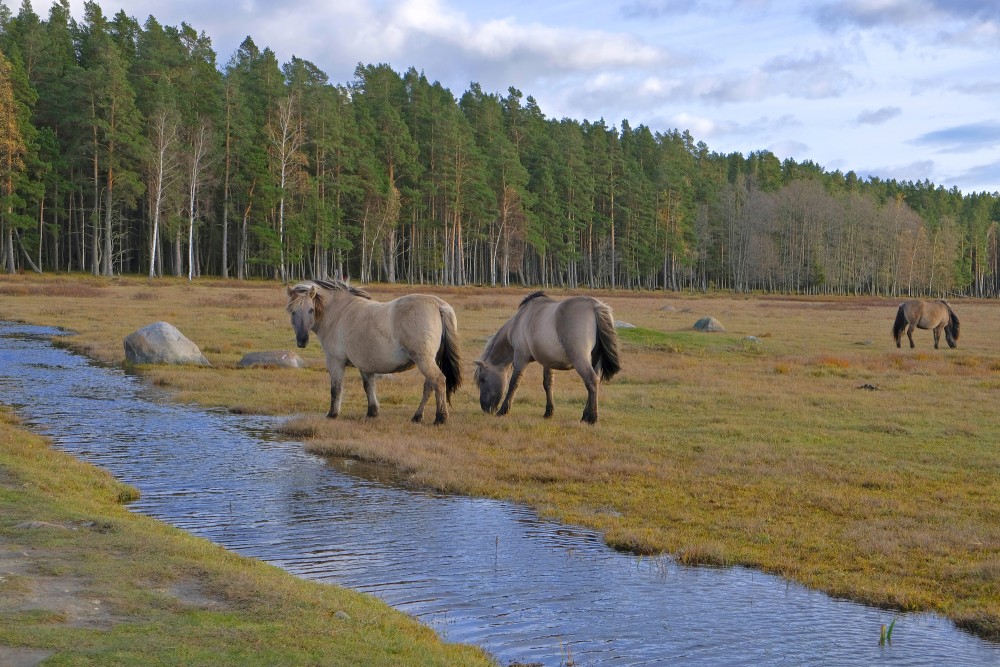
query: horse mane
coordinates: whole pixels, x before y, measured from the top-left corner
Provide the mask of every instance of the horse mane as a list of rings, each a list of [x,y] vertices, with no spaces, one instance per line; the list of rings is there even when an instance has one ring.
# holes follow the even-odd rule
[[[369,300],[373,299],[367,291],[350,285],[345,281],[335,279],[333,280],[313,280],[309,282],[328,290],[344,291],[352,295],[360,297]]]
[[[518,307],[519,309],[531,301],[540,298],[548,298],[544,291],[537,291],[531,294],[530,294],[523,299],[520,303]]]
[[[286,308],[288,312],[293,312],[302,305],[303,300],[310,298],[313,291],[317,288],[340,291],[362,298],[370,300],[372,298],[368,292],[351,286],[346,282],[339,280],[310,280],[298,284],[288,290],[289,296],[289,301]],[[322,320],[325,306],[325,300],[321,295],[317,294],[313,302],[315,309],[315,317],[317,321]]]
[[[304,299],[308,298],[311,290],[311,284],[306,282],[307,283],[300,283],[288,289],[289,301],[286,307],[289,313],[297,309]]]

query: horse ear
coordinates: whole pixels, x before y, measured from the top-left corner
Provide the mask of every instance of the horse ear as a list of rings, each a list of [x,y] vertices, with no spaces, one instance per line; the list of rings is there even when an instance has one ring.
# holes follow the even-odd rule
[[[318,288],[314,285],[310,285],[309,288],[309,298],[314,300],[316,296],[318,292]]]
[[[474,363],[474,365],[480,368],[484,367],[485,363],[481,360],[476,360],[472,363]]]

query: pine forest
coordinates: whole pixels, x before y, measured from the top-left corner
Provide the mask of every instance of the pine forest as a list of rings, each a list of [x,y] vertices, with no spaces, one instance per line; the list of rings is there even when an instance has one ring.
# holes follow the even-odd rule
[[[459,97],[414,67],[400,74],[387,64],[358,64],[352,82],[334,83],[314,63],[294,57],[284,64],[250,37],[222,64],[207,35],[184,22],[177,28],[119,13],[109,18],[96,2],[86,2],[81,22],[72,17],[68,0],[56,0],[44,18],[25,0],[16,13],[0,4],[0,234],[4,272],[63,272],[282,280],[337,276],[359,281],[641,289],[762,291],[817,294],[998,296],[1000,291],[999,194],[964,193],[927,182],[900,182],[827,170],[813,162],[782,159],[766,150],[720,155],[686,131],[604,121],[548,118],[534,98],[512,87],[503,93],[485,91],[474,81]]]

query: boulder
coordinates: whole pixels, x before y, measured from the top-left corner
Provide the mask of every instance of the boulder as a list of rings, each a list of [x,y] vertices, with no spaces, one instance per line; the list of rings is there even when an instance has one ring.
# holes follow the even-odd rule
[[[630,329],[637,328],[636,325],[630,323],[625,321],[620,320],[616,320],[614,324],[616,329]]]
[[[237,364],[238,367],[268,366],[273,367],[305,368],[305,364],[299,355],[293,351],[281,350],[253,352],[244,355]]]
[[[171,324],[162,321],[151,324],[128,335],[124,341],[126,360],[133,364],[179,364],[210,365],[198,347]]]
[[[726,332],[725,328],[719,321],[712,317],[705,317],[698,320],[693,327],[696,330],[706,332]]]

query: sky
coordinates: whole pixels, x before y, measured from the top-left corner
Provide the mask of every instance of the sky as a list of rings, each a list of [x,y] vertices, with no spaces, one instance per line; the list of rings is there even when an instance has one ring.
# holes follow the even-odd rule
[[[780,159],[811,160],[826,169],[904,181],[924,181],[967,193],[1000,191],[1000,4],[995,0],[509,0],[128,0],[98,0],[108,17],[121,10],[143,22],[151,13],[163,25],[178,25],[183,21],[210,37],[222,67],[247,35],[261,48],[270,47],[282,63],[295,56],[315,63],[335,83],[349,84],[357,63],[387,63],[401,73],[412,66],[459,97],[476,81],[487,92],[505,94],[510,85],[535,98],[546,117],[647,125],[652,131],[687,130],[712,151],[724,153],[770,150]],[[70,0],[75,17],[82,18],[83,0]],[[46,17],[48,4],[34,0],[35,11]],[[5,0],[15,13],[20,2]]]

